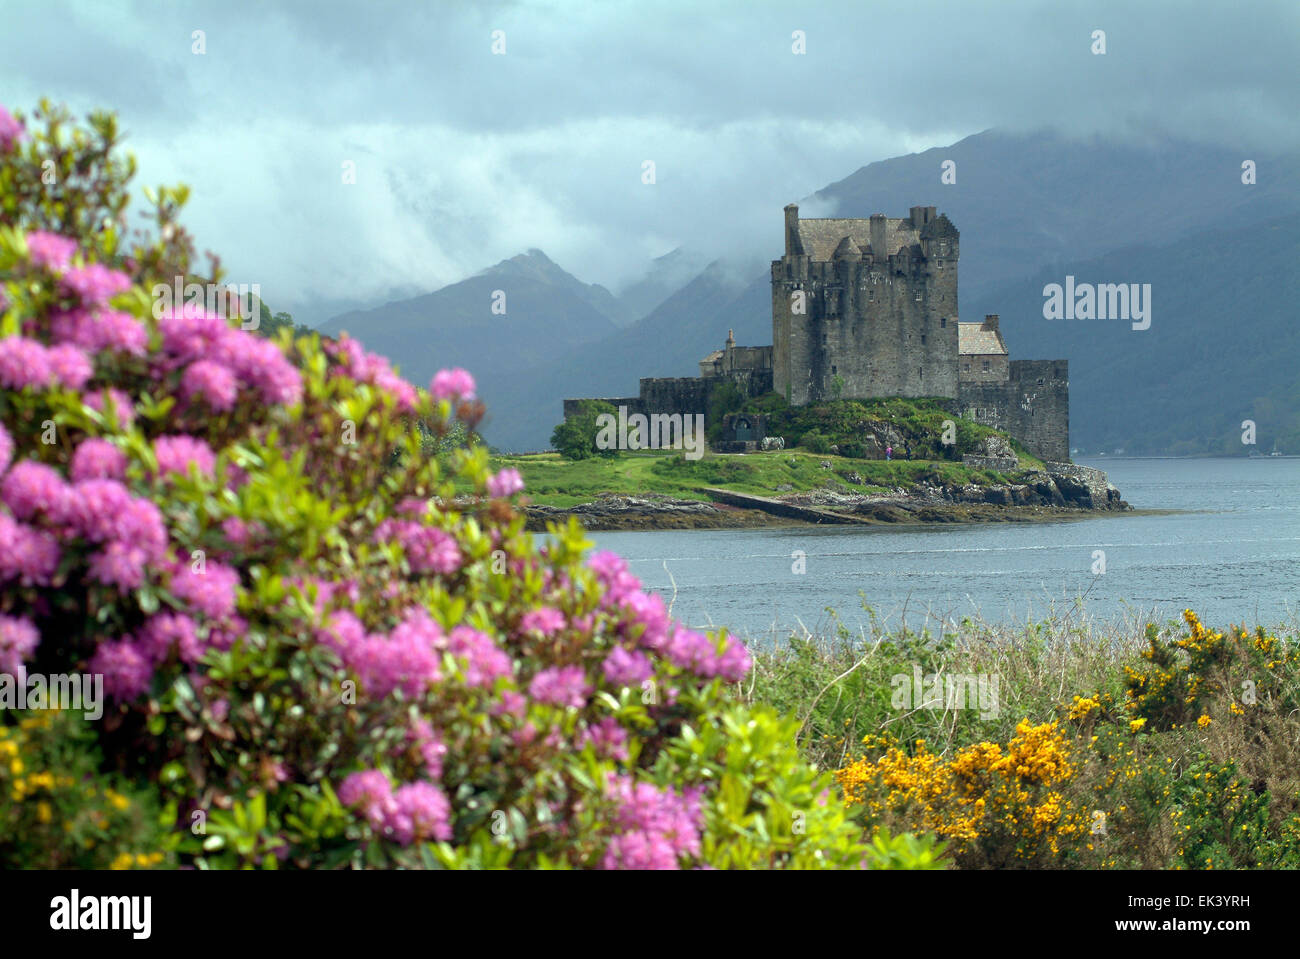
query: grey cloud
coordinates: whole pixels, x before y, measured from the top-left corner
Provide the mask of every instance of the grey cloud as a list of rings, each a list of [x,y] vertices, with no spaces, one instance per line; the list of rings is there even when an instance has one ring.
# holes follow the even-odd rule
[[[770,250],[774,211],[876,159],[938,146],[987,128],[1053,128],[1072,135],[1133,139],[1163,136],[1280,151],[1300,147],[1294,61],[1300,35],[1300,8],[1292,3],[913,3],[893,9],[849,0],[806,8],[786,3],[379,3],[133,2],[106,4],[59,1],[9,12],[0,46],[0,86],[10,107],[30,108],[43,93],[83,111],[99,105],[119,110],[142,163],[142,182],[185,180],[195,188],[189,220],[203,245],[220,251],[232,273],[258,279],[275,306],[434,288],[534,246],[580,277],[614,287],[634,279],[649,259],[681,244],[742,259]],[[358,163],[358,186],[342,187],[338,170],[345,159]],[[1107,55],[1089,53],[1093,29],[1106,30]],[[206,31],[207,56],[190,54],[190,33]],[[493,29],[506,31],[507,56],[490,54]],[[657,184],[640,184],[641,162],[657,163]],[[793,30],[806,31],[807,55],[791,54]]]

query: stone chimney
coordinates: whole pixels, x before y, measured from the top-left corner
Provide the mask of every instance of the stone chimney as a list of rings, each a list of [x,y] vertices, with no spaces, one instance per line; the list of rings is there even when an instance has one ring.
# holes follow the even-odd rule
[[[982,326],[985,330],[998,331],[999,327],[999,314],[989,314],[984,316],[984,320]]]
[[[791,203],[784,208],[785,218],[785,255],[800,255],[804,253],[798,230],[799,218],[798,205]]]
[[[877,264],[886,263],[889,255],[894,251],[887,250],[887,217],[883,214],[871,214],[869,222],[869,230],[870,242]]]

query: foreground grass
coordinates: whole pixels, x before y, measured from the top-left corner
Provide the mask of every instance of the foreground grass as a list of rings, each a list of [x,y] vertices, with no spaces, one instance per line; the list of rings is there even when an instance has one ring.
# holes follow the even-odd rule
[[[1012,627],[970,620],[932,631],[887,630],[875,620],[855,633],[840,625],[828,636],[794,635],[781,644],[754,649],[756,666],[740,695],[797,715],[802,754],[820,768],[837,770],[841,800],[855,807],[865,830],[885,828],[937,835],[949,844],[950,863],[963,867],[1118,868],[1294,868],[1300,865],[1300,647],[1295,624],[1284,630],[1207,629],[1192,616],[1183,624],[1101,623],[1073,613]],[[912,696],[918,675],[924,695]]]

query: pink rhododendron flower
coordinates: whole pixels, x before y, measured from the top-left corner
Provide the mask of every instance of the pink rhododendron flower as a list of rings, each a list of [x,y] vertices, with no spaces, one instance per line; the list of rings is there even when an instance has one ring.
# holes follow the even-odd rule
[[[58,541],[50,533],[19,523],[6,514],[0,512],[0,584],[16,578],[24,585],[50,586],[59,564],[61,553]]]
[[[393,371],[386,358],[365,351],[359,342],[345,335],[337,343],[325,345],[325,349],[339,361],[341,371],[359,382],[368,383],[390,394],[395,398],[397,408],[402,411],[412,411],[418,402],[418,394],[412,385]]]
[[[0,106],[0,152],[8,152],[14,148],[20,140],[26,137],[23,125],[2,106]]]
[[[462,400],[471,401],[475,399],[476,384],[472,375],[462,368],[440,370],[431,381],[430,391],[434,398],[439,400],[457,398]]]
[[[334,649],[339,655],[345,666],[357,674],[362,686],[372,695],[385,696],[399,689],[409,698],[420,697],[430,685],[441,680],[440,651],[447,643],[442,631],[421,608],[409,611],[390,636],[368,634],[355,615],[347,611],[339,611],[332,615],[326,626],[316,632],[317,641]]]
[[[151,616],[139,630],[137,647],[155,663],[165,660],[174,648],[182,661],[188,663],[196,662],[204,653],[204,645],[199,638],[195,621],[182,613],[164,612]]]
[[[0,388],[19,390],[29,387],[42,388],[48,386],[53,376],[46,347],[37,341],[21,337],[7,337],[0,340]]]
[[[98,479],[109,479],[120,480],[124,478],[127,464],[127,456],[116,446],[105,439],[91,438],[83,441],[74,451],[70,467],[71,478],[75,481]]]
[[[134,405],[130,397],[122,391],[115,388],[106,389],[87,394],[83,397],[83,403],[93,409],[104,414],[113,423],[122,428],[128,428],[134,423],[135,417]]]
[[[223,317],[201,310],[198,304],[187,304],[166,314],[159,321],[164,353],[179,365],[207,359],[229,369],[243,386],[259,393],[262,402],[269,404],[291,405],[300,400],[302,392],[301,375],[275,343],[248,332],[230,327]]]
[[[91,579],[104,585],[115,586],[124,594],[143,585],[148,555],[145,550],[130,543],[114,541],[108,543],[90,558],[88,574]]]
[[[31,621],[23,617],[14,617],[0,614],[0,673],[7,673],[13,675],[22,675],[23,663],[33,655],[40,639],[37,629]]]
[[[393,810],[393,797],[391,784],[385,774],[377,769],[350,773],[339,786],[337,794],[340,802],[349,807],[357,806],[376,829],[382,830],[386,821]]]
[[[234,614],[239,576],[237,571],[212,560],[208,560],[197,570],[193,564],[182,563],[174,567],[170,582],[170,591],[193,611],[201,613],[214,620],[222,620]]]
[[[539,607],[524,614],[520,621],[519,628],[520,633],[537,632],[544,636],[548,637],[553,635],[565,627],[566,623],[565,617],[560,611],[550,607]]]
[[[114,296],[128,289],[131,284],[129,277],[118,271],[97,263],[92,263],[82,266],[69,268],[62,276],[62,285],[68,291],[77,295],[85,306],[104,306]]]
[[[154,442],[153,450],[157,458],[159,475],[164,476],[170,473],[188,475],[190,464],[194,464],[201,475],[211,476],[215,470],[216,457],[210,446],[203,440],[184,434],[158,437]]]
[[[14,445],[11,436],[0,422],[0,476],[2,476],[12,460],[12,456],[14,449]]]
[[[466,626],[459,626],[452,630],[448,640],[449,651],[455,656],[466,660],[464,679],[466,685],[472,687],[491,687],[497,678],[512,676],[513,665],[509,656],[486,634]]]
[[[238,393],[238,386],[234,373],[224,365],[210,360],[198,360],[187,367],[181,378],[180,389],[181,397],[190,401],[197,399],[204,401],[214,412],[226,412],[234,408]]]
[[[601,666],[607,681],[617,686],[638,686],[653,675],[653,668],[648,658],[641,652],[616,646],[607,656]]]
[[[231,649],[236,641],[244,637],[247,632],[247,622],[235,614],[209,628],[208,646],[223,651]]]
[[[53,314],[51,321],[51,335],[56,342],[81,347],[92,352],[111,350],[138,356],[145,355],[148,339],[148,333],[144,325],[129,314],[121,311],[78,308]]]
[[[639,634],[639,641],[642,646],[653,650],[661,650],[667,641],[671,623],[665,606],[661,597],[638,591],[627,594],[622,601],[625,618],[624,632],[629,636]]]
[[[68,389],[80,391],[93,375],[93,366],[89,358],[83,350],[73,344],[59,344],[47,350],[47,360],[52,381]]]
[[[613,825],[619,831],[607,847],[602,869],[677,869],[682,856],[698,856],[700,851],[700,833],[703,823],[699,802],[700,788],[689,789],[680,794],[674,790],[660,790],[652,784],[635,782],[630,776],[615,776],[609,792],[617,804]]]
[[[608,609],[616,608],[627,596],[639,593],[641,586],[639,579],[628,571],[626,561],[616,554],[608,551],[600,551],[593,554],[587,561],[587,565],[596,575],[598,581],[603,589],[601,604]]]
[[[50,466],[33,460],[24,460],[14,465],[0,483],[0,498],[18,519],[28,519],[38,515],[46,516],[57,522],[62,522],[69,505],[69,488],[61,475]]]
[[[66,521],[73,531],[93,542],[127,539],[126,530],[121,521],[131,506],[133,499],[130,493],[120,481],[113,479],[92,479],[74,482],[67,496],[65,515]]]
[[[451,811],[450,804],[440,789],[427,782],[414,782],[399,787],[393,795],[393,807],[385,821],[385,827],[401,845],[406,846],[417,840],[435,839],[448,842],[452,837],[450,822]]]
[[[749,670],[752,664],[750,657],[742,642],[729,638],[720,653],[714,641],[704,634],[678,627],[664,647],[663,652],[670,661],[705,678],[723,677],[731,681],[739,681]]]
[[[586,682],[584,670],[579,666],[551,667],[543,670],[534,677],[529,686],[529,693],[532,698],[538,701],[555,705],[576,708],[584,707],[592,689]]]
[[[109,696],[118,701],[129,701],[135,699],[149,688],[153,675],[153,667],[145,653],[141,651],[130,636],[118,640],[101,642],[88,666],[90,673],[104,676],[104,689]]]
[[[499,702],[493,705],[490,711],[495,716],[503,716],[507,715],[522,719],[526,712],[527,702],[522,694],[514,690],[505,690],[501,693]]]
[[[442,530],[432,527],[427,527],[416,521],[389,519],[380,524],[375,533],[377,541],[395,540],[402,545],[411,570],[416,573],[433,573],[448,575],[459,569],[464,561],[455,538]]]
[[[628,737],[627,730],[623,728],[613,716],[603,719],[586,729],[579,739],[579,746],[592,745],[597,756],[624,762],[628,757],[627,741]]]
[[[524,482],[518,470],[511,468],[505,468],[488,479],[487,488],[489,496],[496,498],[508,497],[522,491],[524,487]]]
[[[448,750],[427,719],[416,718],[412,722],[407,734],[407,741],[419,749],[426,773],[430,779],[438,779],[442,776],[443,760]]]
[[[67,267],[77,247],[75,240],[44,231],[35,231],[25,236],[30,260],[34,265],[54,271],[60,271]]]

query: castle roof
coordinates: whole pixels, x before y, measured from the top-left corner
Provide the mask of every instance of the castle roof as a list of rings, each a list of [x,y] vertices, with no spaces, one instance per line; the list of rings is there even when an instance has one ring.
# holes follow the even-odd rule
[[[813,260],[828,261],[834,258],[835,250],[846,237],[853,245],[864,251],[870,248],[870,219],[830,218],[800,218],[798,222],[799,237],[804,250]],[[899,248],[919,243],[920,235],[909,218],[885,218],[886,228],[885,250],[871,250],[878,257],[896,254]]]
[[[977,322],[970,323],[958,322],[959,338],[959,354],[978,355],[1006,355],[1008,352],[999,330]]]

